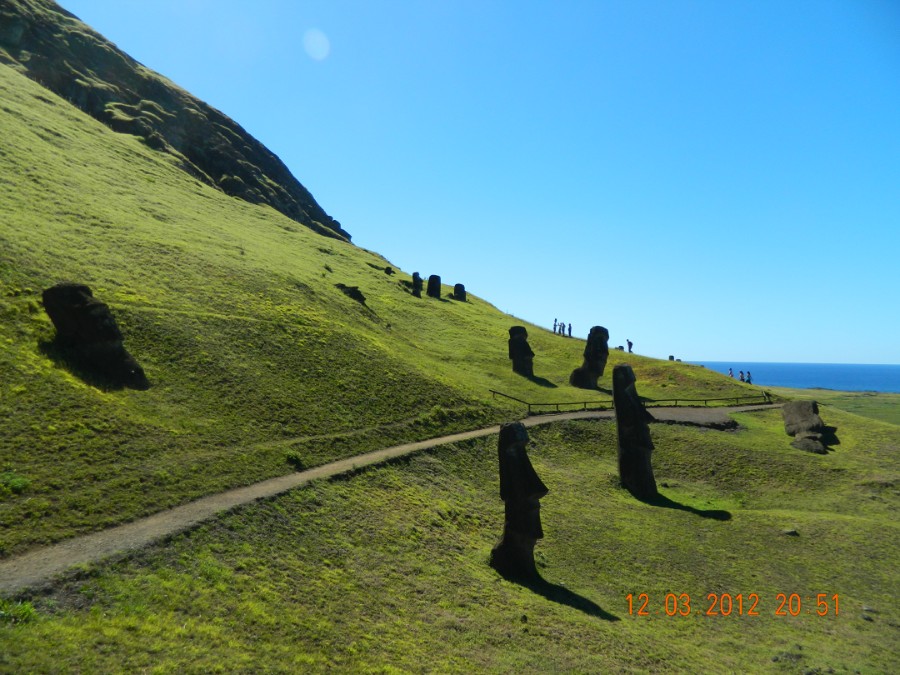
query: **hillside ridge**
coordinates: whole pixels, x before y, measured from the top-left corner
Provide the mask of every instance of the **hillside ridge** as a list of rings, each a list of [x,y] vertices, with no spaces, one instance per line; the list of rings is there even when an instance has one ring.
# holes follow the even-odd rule
[[[150,148],[179,157],[182,168],[193,176],[231,196],[253,203],[268,205],[319,234],[349,241],[351,236],[317,202],[277,156],[230,118],[138,62],[51,0],[0,0],[0,62],[10,65],[116,131],[140,137]]]

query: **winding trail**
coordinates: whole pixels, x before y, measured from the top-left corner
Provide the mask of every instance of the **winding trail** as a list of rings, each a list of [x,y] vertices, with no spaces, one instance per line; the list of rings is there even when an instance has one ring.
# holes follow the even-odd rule
[[[11,596],[29,589],[50,585],[56,577],[72,567],[87,565],[138,550],[156,541],[188,529],[219,514],[254,501],[270,497],[304,485],[316,479],[328,478],[364,467],[446,444],[497,434],[501,426],[493,426],[385,448],[213,495],[134,521],[35,550],[0,562],[0,596]],[[724,426],[730,423],[729,413],[772,409],[778,404],[708,408],[662,407],[649,409],[658,422],[695,424],[705,426]],[[587,411],[531,416],[520,421],[528,428],[565,420],[584,419],[613,419],[613,410],[599,411]]]

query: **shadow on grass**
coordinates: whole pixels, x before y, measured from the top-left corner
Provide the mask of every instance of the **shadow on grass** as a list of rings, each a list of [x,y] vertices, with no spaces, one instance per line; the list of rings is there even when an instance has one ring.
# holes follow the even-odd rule
[[[560,585],[548,582],[539,575],[535,578],[523,578],[515,576],[502,575],[506,580],[528,589],[546,599],[581,611],[590,616],[594,616],[607,621],[620,621],[619,617],[607,612],[594,602]]]
[[[87,354],[79,349],[62,345],[57,340],[49,341],[43,340],[38,343],[38,350],[58,366],[65,369],[88,385],[104,391],[119,391],[128,388],[139,390],[146,390],[150,388],[150,384],[140,367],[123,347],[112,351]]]
[[[558,388],[555,384],[545,378],[533,375],[529,376],[523,375],[523,377],[540,386],[550,388]]]
[[[700,509],[677,502],[659,493],[656,497],[648,499],[642,499],[638,497],[639,501],[654,506],[690,512],[701,517],[722,521],[730,520],[732,517],[730,511],[709,509],[706,510]]]

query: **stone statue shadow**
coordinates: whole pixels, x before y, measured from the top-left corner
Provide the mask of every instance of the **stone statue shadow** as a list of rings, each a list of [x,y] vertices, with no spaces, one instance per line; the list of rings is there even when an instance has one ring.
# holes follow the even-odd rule
[[[38,350],[58,366],[66,370],[86,384],[104,391],[121,391],[127,387],[138,390],[146,390],[150,388],[150,384],[142,370],[123,349],[124,356],[117,352],[109,355],[86,353],[82,350],[61,344],[57,338],[53,340],[42,340],[38,342]]]
[[[545,378],[534,375],[522,375],[538,386],[549,388],[557,388],[557,385],[553,383]]]
[[[584,613],[608,621],[619,621],[620,618],[604,610],[593,601],[558,584],[554,584],[546,580],[538,574],[534,577],[527,577],[508,574],[500,574],[506,580],[519,585],[550,601],[571,607]]]
[[[657,494],[656,496],[647,498],[640,498],[635,495],[638,500],[649,505],[664,508],[686,511],[702,517],[722,521],[729,521],[732,517],[730,512],[725,510],[707,509],[700,509],[677,502],[661,494]]]

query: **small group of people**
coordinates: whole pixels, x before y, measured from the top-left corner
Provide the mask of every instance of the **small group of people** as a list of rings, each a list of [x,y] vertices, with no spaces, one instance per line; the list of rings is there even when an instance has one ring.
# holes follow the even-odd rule
[[[748,384],[752,384],[752,376],[750,371],[748,370],[745,375],[744,371],[739,371],[739,380]],[[728,373],[729,377],[734,378],[733,369],[730,367]]]
[[[566,323],[554,319],[553,329],[555,333],[566,337]],[[570,322],[568,325],[568,337],[572,337],[572,326]]]

